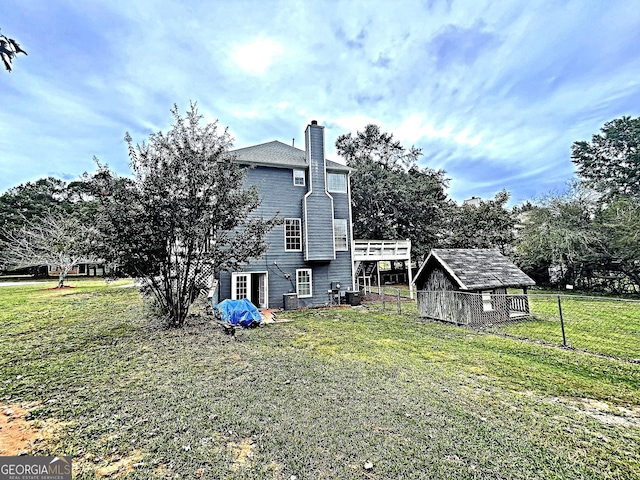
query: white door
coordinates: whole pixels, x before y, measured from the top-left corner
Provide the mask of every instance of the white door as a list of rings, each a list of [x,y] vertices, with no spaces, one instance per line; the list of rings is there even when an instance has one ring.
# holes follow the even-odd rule
[[[267,308],[267,297],[268,299],[267,290],[267,284],[268,286],[267,277],[267,273],[263,274],[258,274],[258,304],[259,308]]]
[[[236,300],[246,298],[250,298],[251,278],[251,274],[245,273],[232,273],[231,292],[231,299]]]

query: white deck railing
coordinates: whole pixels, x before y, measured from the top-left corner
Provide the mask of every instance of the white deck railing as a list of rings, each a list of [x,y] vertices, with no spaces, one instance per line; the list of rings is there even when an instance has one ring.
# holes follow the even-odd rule
[[[354,261],[370,261],[393,260],[410,260],[411,244],[411,240],[399,240],[395,241],[389,240],[354,240],[352,256]]]
[[[411,264],[411,240],[353,240],[352,256],[354,272],[358,271],[361,262],[376,262],[383,261],[402,260],[406,261],[410,292],[410,296],[413,300],[413,292]],[[362,274],[358,276],[357,283],[361,285],[364,283],[366,292],[366,285],[368,281],[370,290],[371,277]],[[380,287],[380,270],[376,268],[378,276],[378,284]]]

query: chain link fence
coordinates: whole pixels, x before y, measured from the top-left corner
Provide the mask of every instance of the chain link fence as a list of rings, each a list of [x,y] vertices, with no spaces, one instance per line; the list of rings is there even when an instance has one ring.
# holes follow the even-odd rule
[[[484,331],[562,346],[620,358],[640,363],[640,301],[615,298],[546,294],[515,294],[471,293],[452,291],[419,291],[417,295],[417,306],[420,317],[430,318]]]
[[[416,301],[415,303],[416,291],[413,292],[413,300],[411,297],[411,293],[408,286],[404,285],[386,285],[381,287],[375,286],[361,290],[362,298],[362,303],[372,310],[377,311],[385,311],[391,313],[412,316],[414,319],[417,315]]]

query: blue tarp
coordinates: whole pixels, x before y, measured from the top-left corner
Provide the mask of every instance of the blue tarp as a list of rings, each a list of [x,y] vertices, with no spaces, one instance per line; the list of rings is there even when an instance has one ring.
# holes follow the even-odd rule
[[[262,319],[261,315],[256,307],[247,298],[240,300],[232,300],[228,299],[224,300],[214,307],[221,313],[222,321],[234,325],[239,325],[243,327],[248,327],[253,321],[260,323]]]

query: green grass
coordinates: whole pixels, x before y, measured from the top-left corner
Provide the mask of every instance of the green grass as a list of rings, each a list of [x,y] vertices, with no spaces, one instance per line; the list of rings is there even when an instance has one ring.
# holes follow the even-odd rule
[[[238,333],[241,341],[233,341],[208,320],[193,315],[182,330],[164,330],[145,320],[137,292],[84,281],[78,288],[63,291],[43,290],[41,286],[0,287],[0,398],[3,403],[40,402],[32,417],[41,423],[55,419],[64,425],[55,438],[36,446],[36,454],[74,454],[75,478],[93,478],[126,460],[137,465],[126,474],[131,478],[291,479],[393,479],[398,478],[567,479],[638,478],[640,470],[640,365],[534,344],[364,308],[283,312],[280,316],[294,321]],[[365,462],[373,462],[373,470],[363,470]]]
[[[561,301],[566,343],[571,347],[605,355],[610,355],[631,360],[640,360],[640,302],[594,297],[562,296]],[[513,323],[495,326],[494,328],[504,333],[561,345],[563,340],[557,296],[545,295],[531,295],[530,302],[531,318]]]

